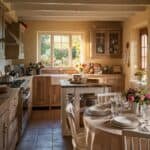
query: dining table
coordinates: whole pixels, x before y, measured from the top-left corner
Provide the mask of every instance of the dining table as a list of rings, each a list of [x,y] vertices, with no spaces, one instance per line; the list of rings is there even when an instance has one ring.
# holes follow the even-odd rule
[[[104,116],[100,116],[90,115],[85,111],[83,118],[84,124],[86,131],[86,138],[88,150],[123,150],[124,145],[123,144],[123,138],[122,134],[123,128],[120,128],[112,125],[111,121],[112,119],[112,114],[111,114]],[[131,113],[125,113],[120,115],[122,116],[127,115],[125,116],[130,116],[138,118],[139,122],[139,126],[135,127],[137,128],[131,129],[133,130],[141,132],[140,121],[142,120],[141,117],[137,117],[135,114],[130,112]]]

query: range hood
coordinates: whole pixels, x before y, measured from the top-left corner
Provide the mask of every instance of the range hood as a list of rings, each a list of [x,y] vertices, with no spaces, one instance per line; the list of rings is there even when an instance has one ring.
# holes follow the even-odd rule
[[[5,40],[4,40],[6,45],[18,45],[22,44],[22,43],[19,38],[19,34],[17,32],[16,34],[10,29],[12,28],[8,28],[11,27],[11,23],[9,26],[7,24],[5,27]]]

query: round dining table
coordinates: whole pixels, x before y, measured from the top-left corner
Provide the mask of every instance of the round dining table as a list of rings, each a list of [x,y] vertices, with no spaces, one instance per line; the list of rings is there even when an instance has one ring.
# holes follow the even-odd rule
[[[118,128],[114,127],[110,124],[110,116],[101,117],[95,116],[91,116],[84,114],[83,120],[84,118],[84,123],[87,134],[87,139],[88,149],[91,150],[121,150],[123,149],[122,138],[122,130]]]

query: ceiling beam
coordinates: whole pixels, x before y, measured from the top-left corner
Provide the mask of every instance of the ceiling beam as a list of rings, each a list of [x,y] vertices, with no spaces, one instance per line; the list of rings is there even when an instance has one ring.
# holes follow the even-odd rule
[[[17,10],[15,11],[21,10],[25,10],[30,11],[30,10],[34,11],[39,10],[46,10],[44,11],[53,10],[74,10],[91,11],[105,11],[103,10],[112,11],[141,11],[145,10],[145,7],[143,6],[122,6],[124,7],[118,6],[114,6],[102,5],[104,6],[98,5],[86,5],[88,4],[82,5],[76,5],[76,4],[72,6],[73,5],[65,5],[49,4],[31,4],[13,3],[12,5],[13,9]]]
[[[106,17],[107,16],[103,16],[89,17],[90,16],[85,17],[69,16],[68,17],[64,16],[66,17],[62,16],[33,16],[35,17],[29,16],[25,17],[24,15],[23,20],[42,21],[42,20],[47,21],[45,20],[50,21],[123,21],[127,19],[127,17],[116,17],[108,16]],[[20,19],[22,19],[21,17]]]
[[[100,0],[102,1],[98,0],[69,0],[71,1],[67,0],[62,0],[64,1],[60,0],[4,0],[7,2],[23,3],[40,3],[40,4],[44,3],[49,4],[49,3],[54,4],[102,4],[115,5],[119,5],[117,4],[122,5],[143,5],[150,4],[150,0],[112,0],[114,1],[110,0]]]
[[[122,17],[127,16],[129,16],[135,14],[132,12],[121,12],[123,11],[113,12],[114,11],[110,12],[105,11],[103,12],[92,12],[88,13],[90,12],[74,11],[36,11],[38,12],[32,11],[17,11],[17,15],[20,16],[38,16],[36,15],[45,16],[90,16],[88,17],[93,16],[124,16]]]

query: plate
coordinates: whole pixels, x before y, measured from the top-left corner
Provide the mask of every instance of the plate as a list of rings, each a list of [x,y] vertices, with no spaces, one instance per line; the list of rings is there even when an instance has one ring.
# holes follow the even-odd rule
[[[118,116],[114,117],[111,121],[112,125],[117,126],[115,127],[126,128],[136,128],[139,124],[139,122],[137,118],[136,117],[128,116]]]
[[[105,116],[111,114],[111,110],[108,108],[101,108],[101,106],[97,105],[93,105],[95,106],[92,106],[88,108],[87,108],[86,112],[88,115],[101,116]]]

